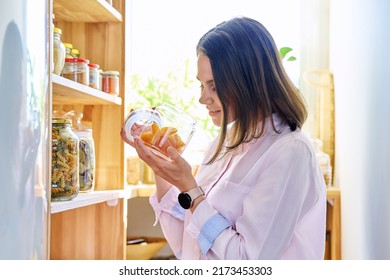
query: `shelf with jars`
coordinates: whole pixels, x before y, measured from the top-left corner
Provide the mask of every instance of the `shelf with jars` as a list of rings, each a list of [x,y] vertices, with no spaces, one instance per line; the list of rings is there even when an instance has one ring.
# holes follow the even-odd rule
[[[50,206],[50,259],[126,259],[126,234],[127,200],[137,195],[136,189],[125,189],[125,175],[124,144],[119,135],[120,129],[124,119],[125,79],[119,79],[119,94],[111,94],[91,86],[91,82],[81,82],[64,77],[60,74],[51,73],[51,93],[52,116],[57,112],[69,112],[74,111],[81,112],[83,116],[81,122],[82,126],[89,128],[94,144],[94,158],[93,189],[86,191],[81,191],[74,197],[66,201],[51,201]],[[51,33],[58,27],[61,31],[61,41],[67,45],[76,48],[81,58],[104,69],[116,70],[120,78],[125,76],[125,0],[116,0],[113,5],[104,0],[50,0],[50,16],[53,15],[53,24],[50,28]]]

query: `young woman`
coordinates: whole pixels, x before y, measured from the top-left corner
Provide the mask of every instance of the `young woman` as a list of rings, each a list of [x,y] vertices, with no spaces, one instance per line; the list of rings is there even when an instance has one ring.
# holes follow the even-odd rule
[[[135,148],[140,158],[153,169],[156,180],[156,193],[149,198],[156,215],[156,222],[160,222],[164,235],[178,259],[324,259],[326,205],[326,186],[309,139],[300,131],[308,113],[304,100],[285,72],[276,46],[272,37],[263,25],[253,19],[242,17],[223,22],[210,30],[200,39],[197,46],[198,68],[197,78],[201,85],[200,103],[205,105],[214,124],[221,127],[220,133],[210,146],[195,177],[192,174],[191,167],[172,147],[168,150],[173,161],[169,162],[157,156],[135,136],[134,142],[129,142],[122,129],[121,137]]]

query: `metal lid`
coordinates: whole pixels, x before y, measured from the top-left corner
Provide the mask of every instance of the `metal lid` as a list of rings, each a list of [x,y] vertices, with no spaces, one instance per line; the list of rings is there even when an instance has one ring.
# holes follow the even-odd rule
[[[72,123],[71,119],[67,118],[54,117],[53,119],[52,117],[52,123],[55,124],[70,124]]]

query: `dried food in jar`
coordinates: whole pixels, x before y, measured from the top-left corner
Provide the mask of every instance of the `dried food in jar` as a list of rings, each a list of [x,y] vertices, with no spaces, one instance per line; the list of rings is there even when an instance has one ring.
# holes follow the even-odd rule
[[[70,200],[77,196],[79,192],[79,176],[78,178],[79,170],[79,139],[73,132],[70,127],[71,123],[70,119],[60,118],[53,118],[52,124],[52,151],[51,198],[53,201],[60,200]]]

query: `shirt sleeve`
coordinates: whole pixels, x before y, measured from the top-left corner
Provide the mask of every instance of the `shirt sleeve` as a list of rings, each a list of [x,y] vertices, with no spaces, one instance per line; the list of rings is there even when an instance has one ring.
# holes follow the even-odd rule
[[[231,171],[232,174],[237,173],[246,174],[237,178],[245,178],[240,181],[228,183],[238,187],[246,185],[250,190],[244,198],[241,214],[234,223],[228,221],[205,200],[198,205],[187,228],[191,236],[197,240],[203,254],[209,258],[230,259],[279,259],[288,246],[297,224],[313,205],[318,197],[318,188],[316,188],[316,180],[312,178],[316,172],[316,162],[310,149],[305,142],[298,140],[291,141],[281,141],[277,145],[273,145],[254,165]]]
[[[149,197],[149,201],[155,213],[155,225],[159,222],[164,235],[171,248],[173,252],[177,258],[181,258],[184,222],[185,211],[178,203],[177,197],[179,193],[179,191],[176,187],[172,186],[162,199],[158,202],[156,193]]]

